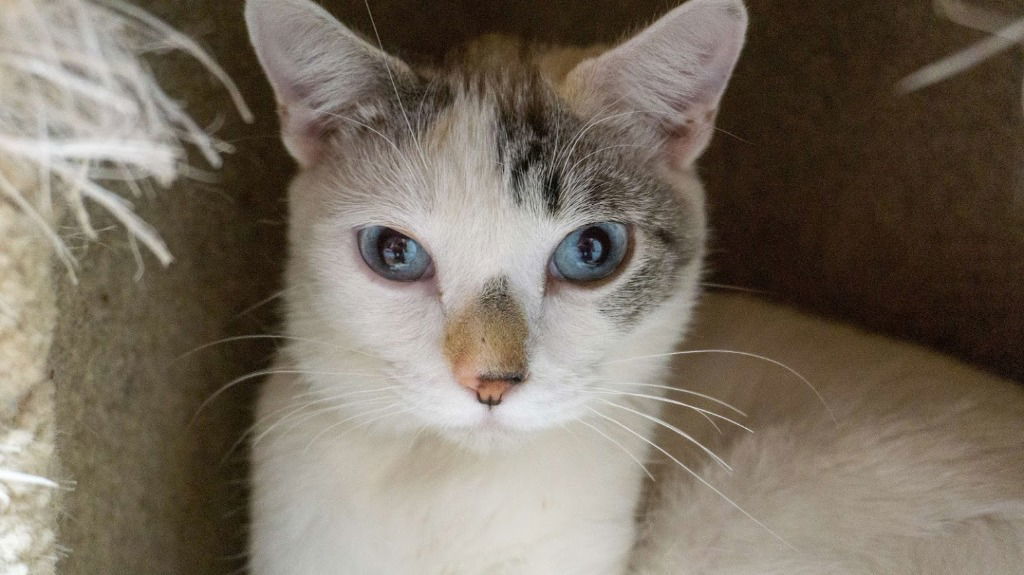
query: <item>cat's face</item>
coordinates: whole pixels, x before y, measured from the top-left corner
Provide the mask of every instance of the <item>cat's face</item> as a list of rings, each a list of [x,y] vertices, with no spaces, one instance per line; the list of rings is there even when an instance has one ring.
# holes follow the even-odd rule
[[[696,289],[705,234],[701,189],[691,165],[706,144],[717,103],[741,46],[745,15],[733,2],[708,0],[678,9],[639,37],[600,57],[586,60],[565,77],[553,77],[551,61],[512,48],[520,63],[491,56],[464,58],[462,65],[439,71],[415,71],[367,45],[304,0],[250,2],[248,16],[254,40],[281,103],[287,145],[304,167],[292,186],[288,319],[291,356],[322,398],[335,397],[340,418],[393,432],[425,428],[472,447],[487,447],[587,416],[611,384],[649,379],[664,361],[631,359],[669,352],[686,324]],[[662,55],[667,35],[683,44]],[[714,34],[698,29],[717,24]]]

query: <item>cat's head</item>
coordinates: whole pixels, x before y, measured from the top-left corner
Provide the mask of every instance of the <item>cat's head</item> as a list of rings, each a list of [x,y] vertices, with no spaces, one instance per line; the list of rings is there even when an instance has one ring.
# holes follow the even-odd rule
[[[743,44],[747,15],[740,0],[690,0],[623,44],[606,51],[542,51],[491,40],[464,51],[443,68],[420,71],[377,49],[307,0],[249,0],[246,13],[254,45],[277,96],[285,144],[302,168],[291,189],[290,262],[287,304],[290,358],[323,398],[336,398],[339,416],[387,432],[427,428],[462,444],[484,447],[584,417],[601,405],[602,391],[620,383],[649,381],[665,362],[663,358],[635,359],[670,352],[688,321],[700,274],[705,232],[702,189],[692,165],[709,142],[718,105]]]

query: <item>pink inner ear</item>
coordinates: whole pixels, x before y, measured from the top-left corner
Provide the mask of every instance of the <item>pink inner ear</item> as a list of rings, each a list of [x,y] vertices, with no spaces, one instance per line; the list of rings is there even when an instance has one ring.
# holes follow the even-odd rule
[[[690,108],[684,111],[677,117],[678,121],[665,124],[667,138],[664,144],[665,148],[666,160],[673,169],[685,169],[694,163],[700,156],[709,144],[714,134],[717,108],[712,108],[705,104],[692,104]]]
[[[325,140],[329,132],[328,123],[324,116],[315,112],[308,107],[300,104],[290,104],[280,103],[277,108],[281,127],[284,144],[289,152],[302,167],[308,167],[316,162],[320,157]]]

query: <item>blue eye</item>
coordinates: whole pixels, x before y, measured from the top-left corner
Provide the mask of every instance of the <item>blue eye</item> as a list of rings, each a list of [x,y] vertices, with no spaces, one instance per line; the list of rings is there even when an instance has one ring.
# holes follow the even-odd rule
[[[587,282],[602,279],[612,274],[622,262],[626,254],[628,245],[628,232],[625,225],[614,222],[603,222],[582,227],[569,234],[557,248],[552,259],[552,271],[556,277],[577,282]]]
[[[393,229],[381,226],[372,226],[358,231],[359,247],[363,260],[377,274],[392,281],[411,282],[429,277],[433,270],[432,261],[426,250],[415,240]]]

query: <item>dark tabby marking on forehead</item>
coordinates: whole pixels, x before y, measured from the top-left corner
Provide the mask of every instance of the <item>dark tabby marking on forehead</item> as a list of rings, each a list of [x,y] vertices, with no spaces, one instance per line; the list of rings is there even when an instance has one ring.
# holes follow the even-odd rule
[[[503,83],[508,90],[495,93],[496,119],[495,129],[497,153],[509,179],[510,189],[517,204],[522,206],[531,187],[540,193],[542,203],[549,213],[556,214],[561,205],[562,183],[561,168],[558,164],[559,146],[566,143],[568,136],[562,133],[563,126],[573,124],[551,89],[534,71],[525,71],[518,83],[514,79]]]
[[[619,221],[633,226],[645,248],[614,291],[600,302],[601,312],[626,330],[639,321],[645,313],[675,293],[681,269],[699,254],[701,234],[692,234],[692,227],[702,225],[693,210],[672,187],[654,176],[655,168],[621,140],[618,133],[600,123],[601,118],[584,118],[573,114],[566,103],[558,99],[550,87],[533,76],[517,85],[521,92],[504,93],[496,102],[496,132],[501,156],[516,158],[509,173],[509,185],[514,197],[521,198],[540,194],[551,215],[557,217],[561,208],[583,212],[590,221]]]
[[[561,203],[561,185],[560,170],[552,165],[549,155],[545,153],[544,146],[540,141],[532,140],[526,145],[525,150],[519,151],[516,159],[508,158],[502,159],[503,164],[508,162],[507,170],[510,178],[510,186],[514,200],[519,205],[523,205],[524,197],[532,179],[541,178],[542,182],[539,188],[541,192],[546,209],[552,213],[557,213]],[[512,145],[503,145],[499,142],[499,157],[515,154]],[[499,139],[509,137],[508,133],[498,135]]]

